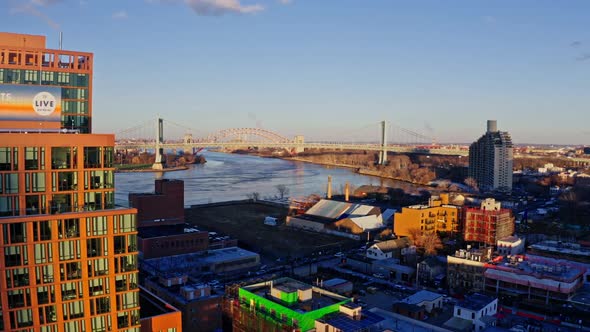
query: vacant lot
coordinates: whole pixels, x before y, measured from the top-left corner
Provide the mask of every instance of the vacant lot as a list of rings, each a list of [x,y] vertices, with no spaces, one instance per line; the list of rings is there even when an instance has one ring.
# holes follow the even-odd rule
[[[329,235],[297,230],[285,226],[284,221],[288,212],[287,208],[283,208],[253,203],[241,203],[218,206],[210,206],[190,208],[186,210],[186,218],[188,222],[205,230],[218,232],[238,239],[240,246],[246,249],[258,252],[268,257],[299,257],[309,255],[315,252],[335,252],[349,248],[359,242]],[[280,221],[279,226],[270,226],[264,225],[264,219],[267,216],[277,217]]]

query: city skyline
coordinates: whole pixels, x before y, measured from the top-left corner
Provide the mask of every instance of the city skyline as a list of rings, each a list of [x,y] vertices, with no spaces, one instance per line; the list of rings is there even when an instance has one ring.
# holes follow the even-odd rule
[[[512,136],[515,143],[560,144],[585,144],[590,136],[584,125],[590,118],[584,107],[588,101],[584,82],[590,71],[590,38],[586,31],[589,3],[580,1],[568,3],[568,8],[546,1],[520,2],[518,8],[508,1],[475,4],[464,1],[444,5],[429,1],[420,5],[407,3],[340,1],[338,5],[300,0],[286,1],[169,1],[105,2],[54,0],[9,1],[0,4],[0,18],[7,23],[3,31],[47,35],[49,48],[58,49],[58,31],[64,31],[64,50],[79,48],[96,54],[94,85],[97,115],[94,122],[95,132],[116,132],[153,117],[159,113],[172,120],[200,130],[197,136],[219,129],[235,127],[260,127],[292,136],[298,134],[318,140],[345,136],[347,132],[383,119],[436,138],[441,142],[471,142],[481,135],[481,127],[487,119],[497,119]],[[564,121],[563,129],[554,125]]]

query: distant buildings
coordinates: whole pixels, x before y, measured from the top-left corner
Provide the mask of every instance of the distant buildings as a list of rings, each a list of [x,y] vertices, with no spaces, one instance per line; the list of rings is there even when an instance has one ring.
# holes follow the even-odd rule
[[[424,308],[427,313],[431,313],[435,309],[441,309],[443,306],[443,295],[426,290],[421,290],[416,293],[400,301],[411,305],[415,305]]]
[[[513,145],[509,132],[502,132],[497,130],[497,124],[495,120],[488,120],[487,125],[487,132],[475,142],[470,145],[469,152],[469,176],[475,179],[479,188],[484,191],[491,190],[497,190],[510,191],[512,187],[513,155]]]
[[[453,205],[449,205],[449,198],[448,194],[441,194],[440,197],[432,197],[429,201],[429,205],[414,205],[402,208],[402,211],[395,213],[393,231],[398,236],[409,236],[415,230],[422,233],[445,232],[460,232],[461,228],[461,207]]]
[[[471,242],[478,242],[493,246],[501,239],[503,239],[514,234],[515,222],[511,209],[501,209],[501,203],[489,198],[482,202],[480,208],[465,208],[464,214],[465,218],[464,229],[464,240]]]

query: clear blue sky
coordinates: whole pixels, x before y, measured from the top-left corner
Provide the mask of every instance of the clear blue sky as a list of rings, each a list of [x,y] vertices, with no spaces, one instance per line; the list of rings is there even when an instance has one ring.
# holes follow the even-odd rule
[[[159,112],[165,118],[198,129],[193,135],[200,136],[223,128],[260,126],[286,135],[304,134],[309,139],[336,139],[380,120],[386,120],[412,130],[435,136],[442,142],[471,142],[485,132],[485,119],[497,119],[499,128],[510,132],[515,142],[590,144],[590,1],[494,0],[489,1],[301,0],[1,0],[0,5],[0,31],[47,35],[49,48],[57,48],[58,31],[64,31],[64,49],[94,52],[95,58],[94,97],[94,132],[115,132],[155,117]]]

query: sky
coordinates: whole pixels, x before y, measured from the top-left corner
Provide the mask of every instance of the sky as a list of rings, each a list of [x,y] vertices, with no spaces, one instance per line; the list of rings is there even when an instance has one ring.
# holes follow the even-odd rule
[[[355,135],[377,136],[378,122],[384,120],[391,124],[393,137],[398,126],[436,138],[438,142],[472,142],[484,133],[487,118],[498,120],[498,129],[510,132],[515,143],[558,144],[590,144],[590,1],[498,0],[215,0],[0,0],[0,31],[47,35],[47,48],[58,48],[58,32],[64,32],[63,49],[94,52],[93,132],[118,132],[155,118],[159,114],[167,121],[192,128],[194,136],[200,137],[227,128],[259,127],[290,137],[301,134],[308,140],[344,140]]]

